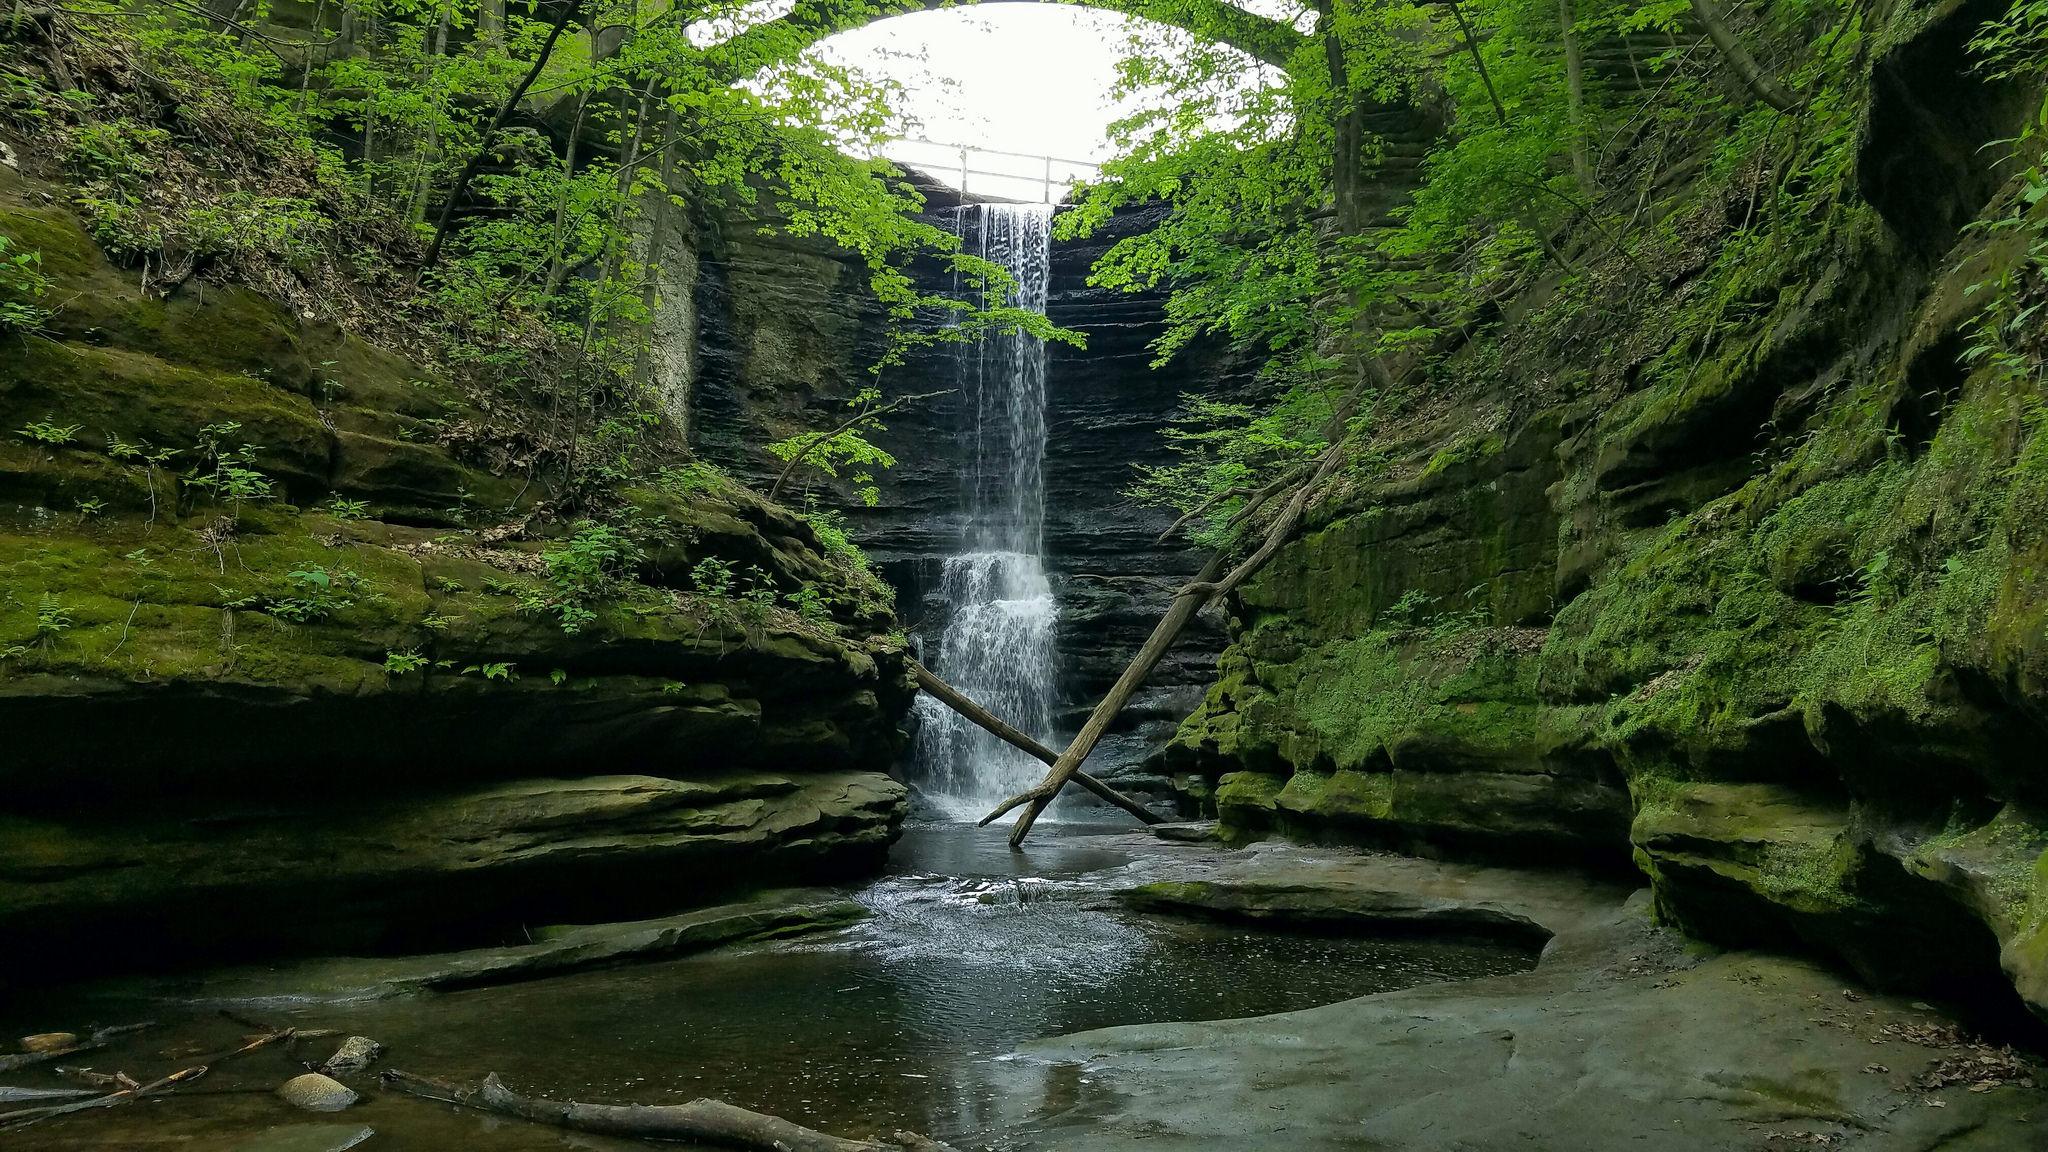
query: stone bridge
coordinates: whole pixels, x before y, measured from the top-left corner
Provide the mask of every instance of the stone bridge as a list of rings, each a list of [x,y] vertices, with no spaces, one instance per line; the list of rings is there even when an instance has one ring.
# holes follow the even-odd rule
[[[746,76],[764,66],[788,58],[837,33],[908,13],[970,7],[974,0],[900,0],[879,4],[850,0],[799,0],[788,14],[749,27],[710,50],[718,68],[735,76]],[[1235,48],[1268,65],[1284,69],[1309,40],[1291,24],[1254,13],[1223,0],[978,0],[982,3],[1067,3],[1113,11],[1176,27]]]

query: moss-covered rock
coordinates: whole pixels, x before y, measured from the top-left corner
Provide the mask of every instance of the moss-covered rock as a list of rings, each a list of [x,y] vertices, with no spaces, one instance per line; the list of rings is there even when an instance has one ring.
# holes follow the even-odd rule
[[[536,516],[540,491],[486,434],[490,413],[429,369],[333,327],[304,320],[247,289],[196,278],[159,300],[101,254],[57,195],[0,170],[0,223],[17,244],[41,251],[57,309],[43,333],[0,335],[0,721],[24,754],[0,758],[0,924],[53,970],[90,953],[139,958],[205,942],[209,948],[364,948],[429,936],[452,943],[545,915],[662,911],[777,877],[873,869],[902,816],[904,791],[888,779],[911,690],[884,587],[846,554],[833,554],[812,524],[703,469],[678,469],[623,493],[611,517],[645,557],[639,568],[573,587],[558,576],[576,527]],[[706,561],[734,575],[729,588],[697,574]]]
[[[1654,883],[1660,913],[1705,937],[1771,946],[1798,940],[1837,954],[1874,979],[1953,994],[1996,988],[2000,965],[2023,999],[2045,1015],[2041,878],[2048,817],[2048,423],[2038,364],[2048,353],[2042,283],[2025,252],[2048,225],[2048,203],[2028,207],[1989,141],[2009,136],[2042,96],[1981,75],[1962,54],[1976,11],[1956,3],[1895,6],[1872,19],[1873,74],[1970,78],[1941,88],[1954,116],[1928,116],[1891,81],[1847,80],[1861,113],[1842,123],[1845,190],[1820,226],[1793,227],[1704,294],[1690,287],[1738,225],[1705,182],[1670,188],[1658,209],[1713,242],[1666,254],[1679,270],[1605,302],[1538,289],[1510,323],[1447,351],[1427,396],[1383,400],[1374,437],[1347,485],[1311,512],[1308,525],[1239,596],[1218,682],[1164,756],[1172,771],[1218,781],[1213,805],[1227,832],[1267,832],[1558,860],[1632,858]],[[1979,317],[1992,286],[2005,284],[2033,320],[1992,332]],[[1924,155],[1956,170],[1938,183],[1897,177]]]

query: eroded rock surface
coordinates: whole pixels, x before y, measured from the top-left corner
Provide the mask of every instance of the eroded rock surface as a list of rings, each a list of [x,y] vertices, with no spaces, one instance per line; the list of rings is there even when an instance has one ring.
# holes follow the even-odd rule
[[[1079,1150],[1261,1148],[1566,1149],[1600,1152],[1656,1146],[1705,1150],[1843,1145],[1878,1150],[1964,1149],[2005,1152],[2037,1147],[2048,1130],[2048,1100],[2037,1065],[1970,1041],[1932,1008],[1861,990],[1812,962],[1768,954],[1706,950],[1653,923],[1647,895],[1562,875],[1276,847],[1211,864],[1181,864],[1182,883],[1201,884],[1232,907],[1268,907],[1279,915],[1308,898],[1327,910],[1389,904],[1491,906],[1555,932],[1534,971],[1492,979],[1424,986],[1261,1019],[1116,1028],[1030,1044],[1016,1059],[1050,1062],[1047,1081],[1058,1086],[1041,1121],[1004,1134],[1010,1148]],[[1972,1066],[1997,1070],[1958,1081],[1955,1070]]]

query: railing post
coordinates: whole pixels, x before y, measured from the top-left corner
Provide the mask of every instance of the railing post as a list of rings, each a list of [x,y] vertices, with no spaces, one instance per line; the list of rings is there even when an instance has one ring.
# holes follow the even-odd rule
[[[969,172],[969,150],[963,146],[960,150],[960,190],[964,195],[967,191]]]
[[[1044,158],[1043,201],[1048,204],[1053,203],[1050,190],[1052,180],[1053,158],[1048,154]]]

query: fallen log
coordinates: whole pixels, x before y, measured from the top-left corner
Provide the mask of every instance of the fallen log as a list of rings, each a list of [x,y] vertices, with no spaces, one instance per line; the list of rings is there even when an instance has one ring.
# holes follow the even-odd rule
[[[1113,720],[1155,668],[1173,642],[1209,598],[1184,588],[1179,592],[1149,638],[1105,697],[1100,701],[1066,751],[1055,760],[1044,780],[1031,790],[1010,798],[982,818],[979,825],[985,826],[1016,808],[1028,804],[1008,837],[1012,848],[1021,846],[1032,825],[1099,742]],[[1216,579],[1225,561],[1220,553],[1210,559],[1196,579],[1198,583]]]
[[[994,735],[1050,766],[1057,762],[1058,756],[1047,747],[1020,730],[1013,727],[932,673],[917,661],[910,661],[910,667],[920,687],[962,716]],[[1089,774],[1077,771],[1072,779],[1079,786],[1148,825],[1163,823],[1164,818],[1148,810],[1140,803]]]
[[[0,1085],[0,1103],[9,1104],[56,1100],[73,1100],[93,1095],[92,1089],[38,1088]]]
[[[72,1046],[48,1050],[0,1055],[0,1073],[10,1072],[21,1068],[33,1066],[76,1054],[93,1051],[107,1047],[113,1040],[153,1027],[154,1023],[147,1022],[97,1029],[85,1039]]]
[[[712,1099],[698,1099],[682,1105],[599,1105],[521,1096],[510,1089],[493,1072],[474,1088],[387,1069],[379,1078],[386,1087],[403,1094],[451,1103],[477,1110],[588,1133],[646,1139],[701,1142],[724,1147],[771,1152],[899,1152],[906,1148],[932,1152],[951,1152],[946,1146],[916,1136],[917,1143],[888,1144],[839,1138],[791,1122]]]
[[[1226,556],[1221,551],[1212,557],[1197,576],[1178,593],[1146,642],[1038,786],[1006,800],[978,822],[983,826],[1022,806],[1008,840],[1013,848],[1020,847],[1038,818],[1092,752],[1108,728],[1198,611],[1212,600],[1228,594],[1270,560],[1291,535],[1311,499],[1335,471],[1344,458],[1345,438],[1335,435],[1310,476],[1303,481],[1267,529],[1263,542],[1246,560],[1225,574]],[[1342,429],[1364,386],[1363,381],[1332,422],[1333,429]],[[1372,379],[1384,377],[1383,367]]]

